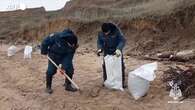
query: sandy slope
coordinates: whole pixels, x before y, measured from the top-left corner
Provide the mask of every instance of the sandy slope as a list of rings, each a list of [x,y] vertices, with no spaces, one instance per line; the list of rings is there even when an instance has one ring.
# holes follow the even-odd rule
[[[88,52],[87,53],[86,49],[80,48],[75,58],[75,76],[74,80],[78,83],[82,91],[81,92],[71,93],[64,90],[63,86],[64,80],[60,75],[56,75],[53,85],[54,92],[52,95],[48,95],[44,92],[45,86],[45,72],[47,63],[47,59],[35,52],[32,60],[24,60],[21,52],[15,56],[9,59],[6,55],[6,51],[7,45],[2,45],[0,49],[0,106],[0,110],[150,110],[190,110],[194,110],[194,103],[192,100],[186,101],[182,104],[168,104],[168,101],[171,100],[168,96],[168,94],[163,88],[162,84],[159,79],[160,76],[169,64],[167,65],[159,63],[159,69],[157,72],[158,78],[152,83],[150,91],[147,96],[138,101],[134,101],[132,97],[128,93],[126,89],[125,92],[115,91],[109,90],[101,86],[102,82],[101,76],[100,59],[95,56],[94,53]],[[147,63],[149,61],[143,61],[132,58],[128,58],[126,61],[127,71],[133,70],[143,64]]]
[[[195,0],[73,0],[65,6],[65,14],[66,12],[68,18],[87,21],[95,21],[110,20],[114,19],[119,20],[130,20],[140,18],[144,18],[150,16],[159,16],[168,15],[175,12],[177,10],[183,9],[187,7],[189,7],[195,4]]]

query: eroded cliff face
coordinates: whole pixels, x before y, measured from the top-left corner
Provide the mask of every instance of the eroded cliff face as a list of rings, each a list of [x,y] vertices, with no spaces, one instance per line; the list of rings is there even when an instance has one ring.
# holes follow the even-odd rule
[[[153,52],[169,50],[190,49],[195,47],[195,40],[194,42],[195,34],[194,30],[195,28],[195,2],[192,0],[187,1],[183,0],[159,0],[158,2],[153,0],[139,0],[129,2],[129,0],[106,0],[108,1],[100,0],[89,0],[85,1],[75,0],[68,3],[67,4],[64,9],[54,12],[45,12],[43,8],[33,9],[29,9],[25,11],[18,11],[0,14],[0,24],[1,28],[0,33],[0,39],[6,42],[15,42],[19,43],[34,42],[39,42],[46,36],[50,33],[58,31],[61,31],[65,28],[70,28],[74,30],[79,37],[81,45],[88,47],[96,47],[96,38],[102,22],[108,21],[117,24],[125,34],[127,40],[126,53],[139,55],[140,54],[145,54]]]
[[[144,18],[150,16],[161,16],[169,14],[174,13],[179,10],[181,10],[187,7],[189,7],[195,4],[195,0],[73,0],[69,2],[68,2],[64,9],[64,11],[70,19],[77,19],[85,21],[92,21],[113,19],[118,20],[130,20],[140,18]]]

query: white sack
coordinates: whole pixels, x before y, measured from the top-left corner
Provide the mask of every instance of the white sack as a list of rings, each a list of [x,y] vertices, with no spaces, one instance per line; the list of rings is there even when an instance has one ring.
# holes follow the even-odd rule
[[[155,75],[155,71],[157,68],[157,62],[152,63],[146,64],[135,70],[129,73],[128,80],[128,87],[129,91],[136,100],[140,98],[146,94],[149,89],[150,84],[151,83],[149,82],[154,80],[156,76]]]
[[[31,58],[32,50],[32,46],[27,46],[29,45],[25,46],[24,53],[24,59],[29,58]]]
[[[131,73],[129,73],[128,80],[128,88],[130,93],[131,93],[135,100],[139,99],[140,98],[146,94],[149,89],[150,83],[149,81],[142,78]]]
[[[130,73],[137,75],[135,76],[138,76],[144,79],[149,81],[153,81],[156,77],[155,72],[154,72],[157,68],[157,62],[152,62],[154,63],[151,63],[143,65],[137,69]]]
[[[119,90],[123,91],[122,82],[122,66],[121,57],[111,56],[113,55],[108,55],[104,57],[106,69],[107,76],[107,80],[104,83],[104,84],[107,88]]]
[[[17,48],[17,47],[13,45],[9,47],[7,51],[8,58],[9,57],[10,57],[16,54]]]

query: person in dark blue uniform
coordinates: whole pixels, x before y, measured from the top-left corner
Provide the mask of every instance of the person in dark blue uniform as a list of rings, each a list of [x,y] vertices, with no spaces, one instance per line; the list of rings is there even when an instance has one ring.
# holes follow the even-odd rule
[[[102,52],[104,53],[104,56],[109,55],[117,55],[115,56],[120,57],[121,55],[122,61],[121,59],[122,63],[122,84],[124,89],[126,87],[125,82],[125,66],[124,64],[122,51],[125,45],[126,40],[125,39],[122,33],[118,27],[112,23],[103,23],[101,27],[102,32],[99,32],[97,41],[97,45],[98,51],[97,49],[97,54],[99,57]],[[103,68],[103,77],[104,81],[107,79],[105,63],[105,61],[102,66]]]
[[[41,48],[41,54],[46,55],[48,55],[57,65],[62,64],[62,69],[64,69],[67,75],[72,79],[74,73],[73,62],[72,62],[75,52],[78,47],[78,40],[76,35],[70,29],[66,29],[62,32],[58,32],[51,34],[42,41]],[[46,74],[46,92],[50,94],[53,92],[52,87],[52,79],[54,74],[56,73],[57,69],[49,60],[48,62],[48,68]],[[71,83],[67,78],[65,81],[65,90],[74,92],[78,90],[77,89],[72,87]]]

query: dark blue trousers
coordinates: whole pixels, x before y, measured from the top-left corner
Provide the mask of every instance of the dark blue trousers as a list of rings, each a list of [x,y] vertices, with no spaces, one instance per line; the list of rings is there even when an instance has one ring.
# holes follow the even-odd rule
[[[49,56],[57,65],[62,64],[62,67],[65,71],[68,76],[72,79],[74,72],[73,64],[72,59],[73,61],[74,54],[69,54],[61,56],[53,54],[49,54]],[[57,68],[51,63],[53,62],[48,61],[48,68],[46,74],[46,85],[47,87],[51,87],[52,83],[53,74],[54,76],[57,71]],[[71,84],[71,82],[70,81],[66,79],[66,84]]]

